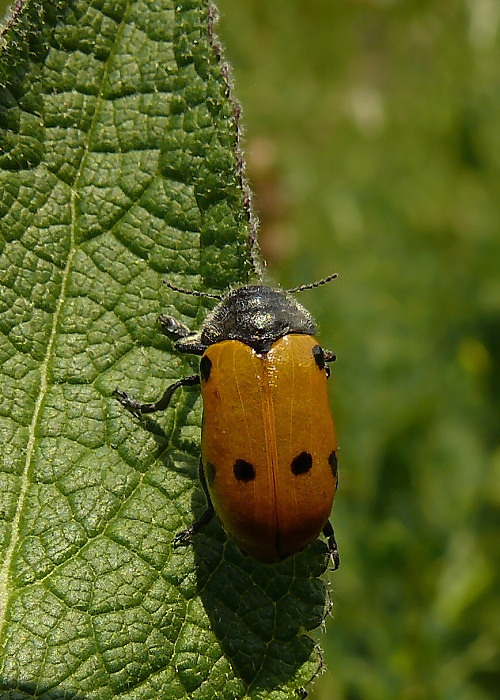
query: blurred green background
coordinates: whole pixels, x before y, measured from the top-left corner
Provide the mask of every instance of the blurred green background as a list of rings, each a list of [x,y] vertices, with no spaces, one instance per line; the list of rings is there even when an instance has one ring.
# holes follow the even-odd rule
[[[342,558],[342,568],[330,578],[335,607],[324,634],[318,633],[328,671],[319,678],[310,696],[316,700],[478,700],[500,698],[500,420],[500,2],[494,0],[218,0],[222,18],[218,30],[233,68],[235,94],[244,106],[245,149],[261,222],[261,244],[273,277],[288,287],[339,271],[338,281],[301,297],[320,322],[322,342],[340,358],[333,368],[332,396],[341,444],[341,480],[333,517]]]
[[[325,634],[318,634],[328,670],[317,682],[311,695],[316,700],[434,699],[473,700],[500,698],[500,419],[500,3],[496,0],[217,0],[221,14],[219,33],[233,68],[236,96],[242,102],[249,170],[262,223],[261,243],[273,277],[288,287],[338,271],[338,281],[300,297],[320,322],[322,341],[339,355],[333,370],[332,395],[341,443],[340,486],[332,516],[342,557],[341,569],[329,579],[335,606]]]

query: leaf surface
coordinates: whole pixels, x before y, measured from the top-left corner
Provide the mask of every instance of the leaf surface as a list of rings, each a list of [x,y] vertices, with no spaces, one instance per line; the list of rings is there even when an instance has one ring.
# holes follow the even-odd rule
[[[253,230],[238,144],[238,118],[213,32],[213,7],[202,0],[94,2],[20,2],[3,34],[0,61],[0,354],[1,358],[0,619],[2,698],[204,698],[290,698],[317,672],[319,654],[304,631],[319,625],[325,613],[325,587],[317,577],[325,570],[324,544],[316,543],[309,550],[277,566],[262,566],[238,552],[215,520],[189,549],[172,550],[172,538],[204,510],[204,495],[196,478],[202,405],[196,388],[181,391],[166,413],[138,422],[111,397],[117,385],[146,401],[156,399],[167,384],[198,369],[195,361],[173,353],[170,341],[158,331],[157,315],[169,312],[195,329],[206,314],[206,301],[172,292],[161,283],[165,278],[190,289],[222,290],[254,276]]]

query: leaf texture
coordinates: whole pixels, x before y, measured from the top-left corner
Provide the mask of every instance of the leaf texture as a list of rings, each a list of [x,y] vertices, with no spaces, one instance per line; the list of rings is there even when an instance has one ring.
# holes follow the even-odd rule
[[[317,626],[325,615],[325,587],[317,578],[325,568],[322,543],[276,567],[262,566],[241,554],[214,521],[189,549],[173,551],[172,537],[204,509],[204,496],[196,479],[202,406],[196,389],[184,391],[165,414],[139,423],[111,398],[117,385],[146,400],[155,399],[169,382],[196,370],[196,364],[177,356],[157,326],[158,315],[169,311],[195,328],[206,314],[202,300],[172,292],[161,283],[164,277],[187,288],[221,290],[255,275],[254,235],[238,143],[238,111],[230,97],[226,71],[213,32],[214,7],[202,0],[19,2],[3,33],[0,60],[0,351],[1,363],[0,456],[0,686],[3,698],[127,698],[293,698],[317,670],[319,661],[313,642],[303,631]]]

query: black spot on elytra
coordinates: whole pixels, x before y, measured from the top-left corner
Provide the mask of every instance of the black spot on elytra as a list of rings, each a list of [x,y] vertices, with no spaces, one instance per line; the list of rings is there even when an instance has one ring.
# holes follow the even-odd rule
[[[200,362],[200,374],[201,378],[205,383],[209,379],[212,366],[212,363],[209,357],[204,354]]]
[[[337,455],[336,451],[332,451],[328,458],[328,461],[332,471],[333,476],[337,479],[338,473],[338,464]]]
[[[254,466],[250,463],[242,459],[238,459],[235,463],[233,468],[233,472],[235,477],[238,481],[242,481],[246,482],[251,481],[256,477]]]
[[[305,451],[299,454],[292,460],[291,467],[292,473],[297,476],[303,474],[307,473],[312,467],[313,460],[311,454]]]
[[[211,462],[207,462],[204,466],[204,470],[205,476],[207,483],[211,484],[214,482],[216,474],[216,469],[215,465]]]
[[[323,349],[319,345],[315,345],[312,349],[312,353],[316,364],[321,371],[325,368],[325,361]]]

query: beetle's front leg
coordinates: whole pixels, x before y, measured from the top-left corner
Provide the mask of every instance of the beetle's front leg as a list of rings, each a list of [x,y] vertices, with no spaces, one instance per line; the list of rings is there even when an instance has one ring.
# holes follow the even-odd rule
[[[117,389],[113,392],[118,401],[128,410],[137,416],[158,411],[165,410],[168,406],[174,392],[179,388],[185,386],[192,386],[200,383],[200,379],[199,375],[192,375],[183,378],[172,384],[166,389],[163,395],[157,402],[151,403],[143,403],[133,398],[125,392],[121,391]]]
[[[324,360],[326,363],[330,363],[336,361],[336,354],[331,351],[323,348]]]
[[[169,337],[175,341],[175,347],[179,352],[197,355],[203,355],[207,347],[207,345],[201,342],[200,332],[193,333],[189,329],[174,318],[161,315],[157,318],[162,327],[163,332]]]
[[[326,363],[330,363],[335,361],[336,360],[336,356],[332,351],[325,349],[323,349],[324,362]],[[329,378],[331,373],[330,369],[327,365],[325,368],[327,378]]]
[[[162,330],[166,335],[176,340],[187,337],[193,333],[183,324],[173,317],[161,315],[158,318],[158,322],[160,323]]]

